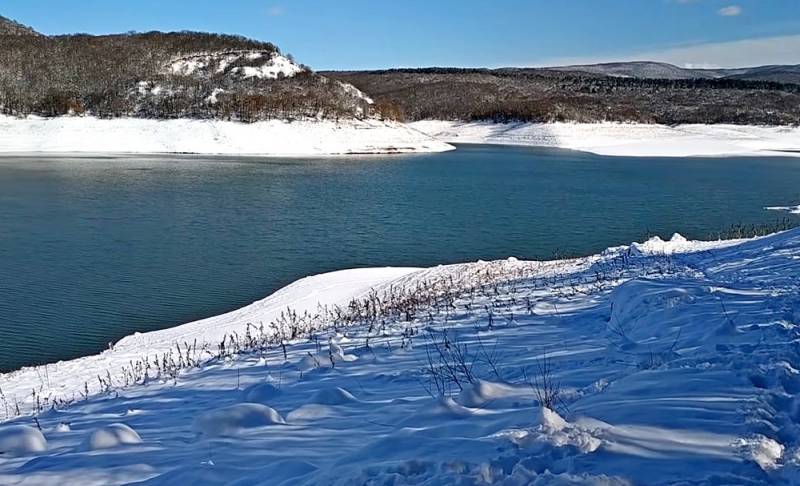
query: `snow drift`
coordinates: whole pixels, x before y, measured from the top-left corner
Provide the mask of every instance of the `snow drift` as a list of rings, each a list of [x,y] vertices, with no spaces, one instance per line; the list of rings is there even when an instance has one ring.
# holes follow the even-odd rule
[[[44,452],[47,448],[47,442],[41,431],[31,426],[21,425],[0,428],[0,458],[3,455],[30,455],[35,453]]]
[[[137,432],[127,425],[120,423],[115,423],[96,430],[89,435],[84,445],[87,450],[95,451],[105,449],[110,449],[126,445],[134,445],[142,443],[141,438]]]

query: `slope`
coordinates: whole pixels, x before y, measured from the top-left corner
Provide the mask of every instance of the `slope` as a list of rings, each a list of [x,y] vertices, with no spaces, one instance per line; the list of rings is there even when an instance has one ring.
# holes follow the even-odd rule
[[[796,344],[800,310],[800,230],[748,241],[699,243],[677,237],[610,249],[593,257],[555,262],[482,262],[389,274],[365,270],[306,279],[272,296],[265,307],[302,303],[259,329],[258,306],[239,314],[237,333],[203,353],[185,349],[155,361],[146,385],[123,385],[115,380],[102,394],[79,397],[73,405],[38,413],[41,434],[29,418],[17,418],[0,427],[0,482],[10,485],[53,482],[171,484],[199,481],[212,484],[292,484],[667,484],[671,483],[746,484],[793,481],[798,478],[800,436],[796,416],[800,374]],[[150,340],[141,335],[104,354],[107,359],[132,347],[145,350]],[[189,364],[170,371],[179,354]],[[11,376],[0,380],[6,391]]]

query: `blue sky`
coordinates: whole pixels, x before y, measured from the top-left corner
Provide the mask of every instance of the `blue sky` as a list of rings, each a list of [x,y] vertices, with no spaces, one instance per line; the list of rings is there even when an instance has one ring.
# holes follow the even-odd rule
[[[354,0],[147,0],[127,1],[105,0],[3,0],[0,4],[0,15],[11,17],[48,34],[83,32],[92,34],[155,30],[195,30],[234,33],[273,42],[315,69],[353,69],[416,66],[527,66],[642,59],[660,60],[691,66],[736,66],[779,63],[800,63],[800,0]]]

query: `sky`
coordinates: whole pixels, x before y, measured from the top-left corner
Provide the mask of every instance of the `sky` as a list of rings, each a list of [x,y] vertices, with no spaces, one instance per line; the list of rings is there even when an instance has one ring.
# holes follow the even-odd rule
[[[0,14],[17,20],[46,34],[81,33],[95,34],[158,30],[192,30],[231,33],[271,42],[316,70],[438,66],[472,67],[538,66],[633,60],[663,61],[689,67],[737,67],[771,64],[800,64],[800,0],[267,0],[6,0],[0,0]]]

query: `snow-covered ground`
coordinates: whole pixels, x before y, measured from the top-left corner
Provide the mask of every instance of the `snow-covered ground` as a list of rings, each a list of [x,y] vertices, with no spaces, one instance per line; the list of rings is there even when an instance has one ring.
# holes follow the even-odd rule
[[[103,119],[88,117],[28,118],[22,119],[0,115],[0,153],[182,153],[291,156],[433,152],[452,150],[452,146],[428,136],[403,124],[373,120],[323,121],[266,121],[249,124],[211,120],[197,120]]]
[[[303,71],[303,68],[283,55],[271,52],[249,51],[236,51],[234,52],[207,54],[199,54],[188,56],[173,60],[166,69],[168,73],[186,76],[195,76],[206,77],[216,74],[231,74],[242,78],[277,79],[281,77],[292,77]]]
[[[800,215],[800,205],[796,205],[798,206],[779,206],[767,207],[764,209],[770,210],[788,212],[792,214],[796,214]]]
[[[800,349],[797,345],[800,320],[800,229],[754,240],[699,243],[677,237],[610,249],[597,256],[553,262],[496,261],[417,269],[369,269],[345,271],[304,279],[243,310],[169,330],[128,337],[100,356],[0,376],[5,413],[31,412],[33,389],[41,397],[76,394],[73,404],[7,421],[0,429],[0,484],[510,484],[751,484],[800,481]],[[129,379],[138,353],[150,355],[146,383],[124,385],[119,367],[129,359]],[[88,397],[82,397],[83,379],[90,380]],[[180,359],[185,369],[177,373],[173,364]]]
[[[570,123],[511,123],[431,121],[421,121],[410,124],[415,128],[449,143],[478,143],[550,147],[572,149],[604,155],[623,156],[679,157],[690,156],[722,156],[739,155],[800,156],[800,127],[773,127],[726,125],[684,125],[674,126],[622,123],[600,123],[592,124]]]
[[[266,121],[249,124],[212,120],[103,119],[71,116],[46,119],[34,117],[22,119],[0,115],[0,153],[183,153],[243,155],[296,156],[433,152],[453,150],[451,143],[480,143],[564,148],[615,156],[726,156],[737,155],[800,156],[800,127],[768,127],[721,125],[685,125],[674,127],[658,125],[607,123],[590,124],[562,123],[537,124],[521,123],[499,124],[483,122],[467,123],[443,121],[423,121],[407,124],[374,120],[318,121]],[[184,59],[178,67],[184,70],[201,69]],[[161,89],[144,82],[138,89],[148,92]],[[215,102],[222,89],[211,94],[208,102]],[[364,100],[371,101],[363,93],[357,92]]]

